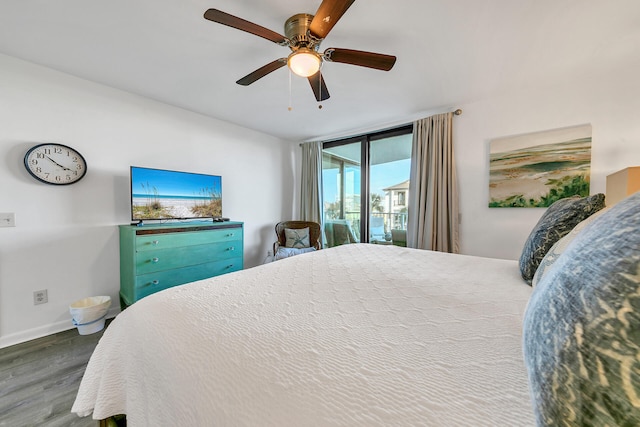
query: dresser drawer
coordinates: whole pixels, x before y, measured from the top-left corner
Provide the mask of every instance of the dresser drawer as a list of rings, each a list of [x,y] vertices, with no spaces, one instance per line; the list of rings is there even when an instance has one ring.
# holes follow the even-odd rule
[[[135,284],[134,298],[136,301],[151,294],[174,286],[215,276],[243,269],[243,261],[242,257],[237,257],[224,260],[195,265],[178,269],[162,271],[141,275],[136,277]]]
[[[223,260],[238,257],[243,251],[243,240],[234,240],[234,241],[169,248],[164,249],[156,248],[152,250],[142,251],[136,253],[136,273],[137,275],[206,263],[216,260]]]
[[[187,246],[199,245],[211,243],[235,241],[243,239],[242,227],[234,227],[232,228],[226,228],[192,232],[168,233],[149,234],[137,236],[135,240],[135,247],[137,252],[154,250],[166,248],[173,248]]]

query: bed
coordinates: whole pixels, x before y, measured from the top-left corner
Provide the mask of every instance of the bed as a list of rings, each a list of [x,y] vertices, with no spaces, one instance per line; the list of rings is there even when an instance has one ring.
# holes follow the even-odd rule
[[[126,413],[128,425],[257,426],[347,425],[351,426],[416,425],[532,426],[533,419],[521,346],[522,316],[531,291],[520,276],[517,262],[370,244],[352,244],[305,254],[250,269],[173,288],[145,298],[123,311],[107,328],[90,361],[72,410],[82,416],[92,414],[95,420]]]
[[[253,268],[165,290],[140,300],[117,316],[105,332],[89,363],[71,411],[98,420],[125,413],[129,426],[511,426],[640,425],[640,283],[640,192],[603,213],[592,215],[603,207],[604,195],[558,202],[548,209],[530,235],[519,262],[427,251],[388,245],[352,244],[308,253]]]

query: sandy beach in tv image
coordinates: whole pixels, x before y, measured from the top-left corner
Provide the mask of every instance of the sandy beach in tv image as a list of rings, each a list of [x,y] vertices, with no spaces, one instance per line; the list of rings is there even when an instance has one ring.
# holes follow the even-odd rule
[[[591,125],[574,127],[499,139],[490,141],[489,207],[547,207],[557,200],[574,195],[587,196],[589,192],[591,149]]]
[[[147,219],[180,219],[201,217],[206,218],[222,216],[221,184],[221,176],[216,176],[173,171],[138,168],[132,171],[131,185],[132,191],[132,219],[136,220]]]
[[[196,216],[206,216],[204,215],[196,215],[194,208],[208,201],[208,198],[201,199],[191,198],[151,197],[151,199],[145,196],[136,195],[131,199],[134,207],[134,212],[149,211],[149,210],[158,212],[157,216],[151,215],[151,218],[190,218]],[[151,206],[157,206],[153,209],[144,209]],[[139,219],[136,215],[133,219]],[[149,216],[144,217],[149,219]]]

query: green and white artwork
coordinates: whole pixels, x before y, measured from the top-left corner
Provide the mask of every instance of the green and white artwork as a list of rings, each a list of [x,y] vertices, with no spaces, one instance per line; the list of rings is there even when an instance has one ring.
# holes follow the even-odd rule
[[[585,196],[589,195],[591,148],[592,137],[590,124],[572,127],[497,139],[490,141],[489,207],[547,207],[559,199],[575,195]]]

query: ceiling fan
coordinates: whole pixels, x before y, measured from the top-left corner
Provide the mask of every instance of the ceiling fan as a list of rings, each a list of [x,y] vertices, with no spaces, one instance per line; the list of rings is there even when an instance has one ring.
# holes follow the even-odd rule
[[[389,71],[394,65],[396,60],[395,56],[350,49],[336,48],[328,48],[323,53],[318,52],[320,44],[355,0],[323,0],[315,15],[301,13],[293,16],[286,20],[284,27],[285,36],[256,24],[216,9],[208,9],[204,14],[205,19],[225,25],[262,37],[279,45],[289,47],[292,52],[286,57],[277,59],[261,67],[235,82],[240,85],[247,86],[270,73],[286,65],[297,75],[307,78],[318,102],[326,100],[330,96],[320,70],[323,62],[334,62],[355,65],[380,70]]]

